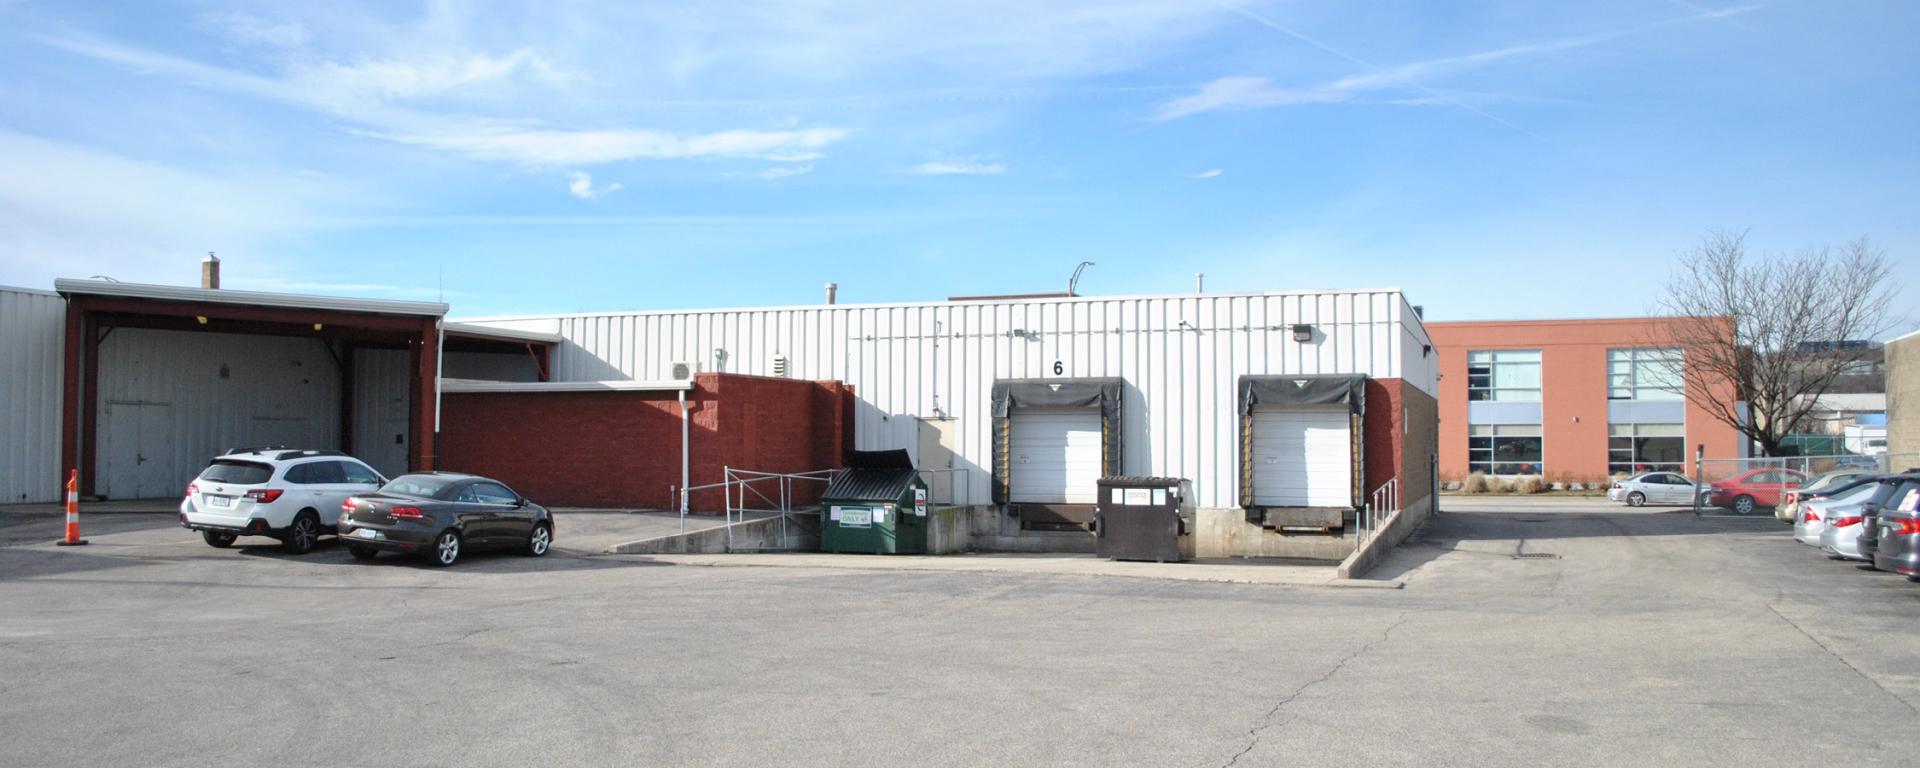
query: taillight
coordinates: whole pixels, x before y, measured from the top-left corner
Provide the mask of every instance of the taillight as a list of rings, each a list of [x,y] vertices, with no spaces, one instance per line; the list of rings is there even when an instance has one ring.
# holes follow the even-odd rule
[[[1798,494],[1793,492],[1788,492],[1785,498],[1785,503],[1788,505],[1792,505],[1796,503],[1798,499]]]
[[[284,492],[282,489],[254,489],[246,492],[245,496],[254,501],[260,503],[271,503],[277,500]]]
[[[1618,490],[1622,488],[1622,486],[1619,482],[1615,482],[1611,484],[1611,490]]]
[[[417,507],[403,506],[396,506],[388,509],[387,513],[389,517],[395,518],[418,519],[423,517],[421,510]]]
[[[1860,516],[1842,516],[1834,519],[1831,523],[1832,526],[1842,528],[1860,524],[1864,518]]]
[[[1892,527],[1890,533],[1893,535],[1920,535],[1920,519],[1906,518],[1891,519]]]
[[[1818,522],[1819,518],[1818,515],[1812,512],[1806,512],[1803,518],[1803,522]]]
[[[185,491],[186,497],[191,497],[198,492],[197,483],[190,482]]]
[[[352,513],[356,505],[356,499],[350,497],[344,500],[342,504],[342,509],[343,513]]]

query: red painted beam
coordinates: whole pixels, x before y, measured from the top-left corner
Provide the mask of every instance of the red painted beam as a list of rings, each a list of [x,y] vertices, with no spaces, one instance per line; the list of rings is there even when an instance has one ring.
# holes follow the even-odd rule
[[[66,311],[65,339],[63,347],[61,453],[61,470],[58,477],[46,479],[60,490],[56,497],[63,497],[66,480],[70,472],[80,466],[81,370],[82,354],[77,353],[81,348],[84,330],[84,312],[70,303]]]
[[[81,434],[81,474],[80,491],[82,495],[92,496],[97,495],[97,447],[100,429],[98,414],[99,390],[99,340],[100,330],[97,318],[88,315],[83,322],[83,343],[84,353],[81,394],[84,424]]]

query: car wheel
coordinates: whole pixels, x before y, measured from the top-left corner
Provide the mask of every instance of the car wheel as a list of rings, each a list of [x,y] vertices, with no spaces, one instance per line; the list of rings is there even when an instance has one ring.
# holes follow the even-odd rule
[[[1626,501],[1627,505],[1631,507],[1641,507],[1645,505],[1646,501],[1646,496],[1641,492],[1635,491],[1628,494]]]
[[[550,548],[552,540],[552,534],[550,526],[544,523],[540,523],[535,525],[530,533],[528,541],[523,553],[528,556],[537,557],[544,556]]]
[[[1753,513],[1756,507],[1756,502],[1754,498],[1744,494],[1734,498],[1731,509],[1737,514],[1744,515],[1748,515]]]
[[[372,560],[378,555],[378,549],[363,545],[348,545],[348,551],[352,557],[359,560]]]
[[[299,555],[308,553],[316,546],[319,536],[319,526],[316,515],[310,511],[303,511],[295,518],[282,538],[283,548],[287,553]]]
[[[227,548],[233,545],[237,538],[236,534],[208,530],[210,531],[202,531],[202,535],[205,542],[210,546],[217,548]]]
[[[429,559],[431,564],[437,567],[447,567],[456,563],[460,557],[462,541],[460,536],[456,531],[449,529],[441,533],[435,541],[434,549],[429,553]]]

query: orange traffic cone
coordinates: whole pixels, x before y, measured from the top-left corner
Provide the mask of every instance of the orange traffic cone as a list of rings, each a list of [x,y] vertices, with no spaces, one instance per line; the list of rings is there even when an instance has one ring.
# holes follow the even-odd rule
[[[79,537],[78,483],[77,468],[71,471],[66,493],[66,512],[65,537],[55,544],[60,546],[75,546],[88,544],[87,540]]]

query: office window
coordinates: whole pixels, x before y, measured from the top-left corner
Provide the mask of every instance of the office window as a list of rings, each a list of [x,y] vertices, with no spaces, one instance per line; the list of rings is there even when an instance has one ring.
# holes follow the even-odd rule
[[[1608,355],[1609,399],[1679,400],[1684,398],[1683,354],[1681,350],[1669,348],[1610,349]]]
[[[1684,472],[1686,463],[1684,429],[1681,424],[1610,424],[1609,429],[1609,474],[1634,474],[1650,471]]]
[[[1495,475],[1512,475],[1543,474],[1543,445],[1541,425],[1471,425],[1469,440],[1469,471]]]
[[[1541,352],[1537,350],[1496,350],[1492,351],[1469,351],[1468,356],[1468,396],[1471,401],[1506,401],[1539,402],[1541,398]]]

